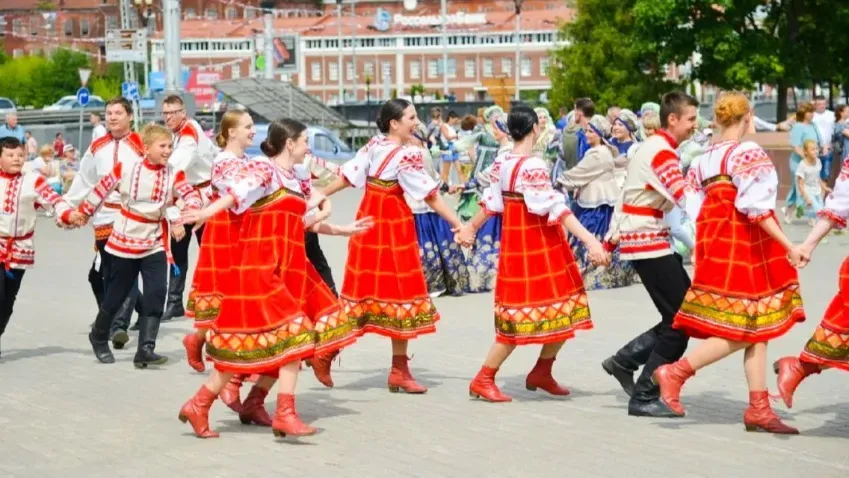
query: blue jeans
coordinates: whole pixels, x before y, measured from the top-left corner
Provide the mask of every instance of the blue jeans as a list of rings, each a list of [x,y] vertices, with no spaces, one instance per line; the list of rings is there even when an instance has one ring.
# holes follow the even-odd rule
[[[785,207],[789,209],[796,208],[800,198],[797,192],[795,177],[796,171],[802,159],[794,154],[790,156],[789,171],[792,181],[785,200]]]
[[[828,154],[820,156],[822,166],[821,173],[821,180],[828,182],[831,171],[832,164],[833,160],[834,152],[830,151]]]

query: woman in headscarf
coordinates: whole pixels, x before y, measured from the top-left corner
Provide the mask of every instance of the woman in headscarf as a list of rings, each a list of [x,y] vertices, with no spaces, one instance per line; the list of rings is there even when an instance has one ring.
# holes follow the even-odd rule
[[[641,106],[640,111],[640,117],[644,118],[648,115],[653,115],[657,116],[659,124],[660,105],[658,103],[650,102],[646,102]],[[649,131],[647,133],[645,123],[642,121],[638,135],[638,141],[644,141],[647,137],[651,135]]]
[[[615,205],[621,194],[621,189],[617,180],[617,170],[622,170],[627,164],[627,155],[618,155],[618,151],[605,140],[611,133],[611,126],[607,119],[600,115],[594,115],[587,124],[585,132],[590,148],[582,160],[574,167],[561,174],[557,181],[565,190],[574,191],[575,199],[571,209],[581,224],[600,241],[608,232]],[[595,266],[590,259],[590,252],[583,243],[572,236],[569,241],[587,290],[616,288],[630,285],[639,281],[636,271],[629,262],[624,262],[619,259],[618,252],[614,252],[611,263],[606,266]]]
[[[486,122],[481,128],[470,135],[462,138],[455,143],[455,148],[459,151],[468,151],[474,162],[473,173],[468,181],[461,187],[452,188],[452,193],[461,189],[462,193],[457,208],[457,212],[462,221],[466,221],[475,215],[479,209],[480,194],[485,186],[481,186],[477,179],[493,162],[497,154],[505,148],[511,146],[504,124],[506,116],[500,106],[492,106],[484,110],[483,117]]]
[[[623,109],[615,119],[612,124],[610,144],[617,149],[619,155],[627,155],[630,148],[636,144],[636,134],[640,125],[638,115],[627,109]]]
[[[549,111],[545,108],[539,107],[534,109],[535,113],[537,114],[541,130],[540,136],[534,146],[532,153],[543,158],[549,166],[549,170],[553,167],[557,159],[558,148],[560,142],[559,133],[551,117]]]

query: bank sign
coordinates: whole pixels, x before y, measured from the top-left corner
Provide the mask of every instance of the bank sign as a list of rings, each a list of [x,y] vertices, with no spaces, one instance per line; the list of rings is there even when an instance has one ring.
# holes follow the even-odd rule
[[[413,27],[440,26],[443,23],[441,15],[420,16],[407,16],[400,14],[396,14],[393,18],[394,25]],[[469,14],[462,12],[446,15],[447,25],[481,25],[487,23],[487,19],[485,14]]]

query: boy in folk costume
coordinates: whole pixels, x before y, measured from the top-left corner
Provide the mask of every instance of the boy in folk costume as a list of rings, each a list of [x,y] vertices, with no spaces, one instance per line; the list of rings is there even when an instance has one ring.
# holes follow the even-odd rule
[[[200,193],[187,182],[185,173],[168,164],[173,138],[169,130],[157,125],[148,125],[142,132],[145,156],[139,160],[118,162],[96,186],[78,208],[87,216],[93,215],[117,191],[120,210],[114,221],[114,226],[105,246],[105,252],[113,257],[107,280],[109,285],[89,337],[96,357],[101,363],[111,363],[115,361],[108,344],[109,327],[115,314],[134,287],[137,277],[141,274],[144,286],[138,350],[133,364],[138,368],[166,363],[167,358],[153,353],[165,299],[169,265],[176,267],[170,251],[170,235],[179,241],[186,233],[182,227],[173,227],[168,223],[179,220],[179,210],[173,206],[175,198],[182,199],[188,209],[199,209],[203,204]]]
[[[85,219],[78,213],[55,192],[42,175],[35,172],[22,173],[21,170],[26,160],[24,146],[16,137],[0,138],[0,191],[3,201],[0,211],[0,260],[4,267],[4,273],[0,281],[0,337],[3,334],[12,314],[14,305],[25,271],[33,266],[35,254],[33,238],[37,218],[36,211],[38,207],[49,207],[55,211],[57,220],[65,224],[73,223],[80,226]]]
[[[210,138],[206,136],[198,122],[187,116],[184,102],[180,96],[172,95],[163,100],[162,112],[164,123],[174,134],[173,151],[169,159],[169,164],[173,165],[176,171],[183,171],[188,183],[205,198],[209,192],[213,160],[219,151]],[[177,276],[173,267],[170,274],[166,308],[162,318],[162,322],[185,315],[183,298],[189,263],[188,252],[191,241],[191,236],[193,229],[199,246],[202,238],[204,227],[195,228],[191,223],[180,227],[185,228],[185,236],[180,240],[172,239],[171,248],[175,262],[181,273]]]
[[[621,260],[630,260],[661,316],[661,322],[635,338],[602,363],[604,370],[618,380],[630,398],[628,410],[630,416],[677,417],[659,398],[659,393],[651,378],[655,368],[679,359],[687,349],[688,337],[683,332],[672,328],[673,319],[679,308],[690,285],[690,279],[682,264],[682,258],[672,250],[669,228],[664,221],[664,214],[677,205],[692,217],[697,216],[699,201],[697,194],[686,182],[680,169],[676,150],[679,143],[689,137],[696,125],[698,101],[681,92],[672,92],[663,96],[660,117],[661,127],[640,146],[629,161],[622,195],[616,207],[607,239],[607,248],[612,251],[618,247]],[[633,375],[644,364],[643,370],[635,385]]]
[[[126,161],[139,162],[144,155],[141,137],[130,129],[134,111],[131,105],[126,99],[118,97],[109,101],[106,106],[106,121],[109,132],[92,143],[82,158],[77,172],[69,189],[63,197],[74,206],[78,205],[104,176],[108,175],[117,163]],[[114,190],[107,198],[102,208],[97,211],[92,220],[95,233],[95,245],[100,258],[100,272],[96,273],[93,265],[88,277],[93,289],[102,288],[103,297],[107,292],[112,258],[111,254],[105,251],[105,246],[112,230],[112,226],[120,210],[120,195]],[[136,289],[125,301],[116,313],[116,317],[111,326],[110,336],[114,347],[120,349],[130,340],[126,332],[138,294]]]

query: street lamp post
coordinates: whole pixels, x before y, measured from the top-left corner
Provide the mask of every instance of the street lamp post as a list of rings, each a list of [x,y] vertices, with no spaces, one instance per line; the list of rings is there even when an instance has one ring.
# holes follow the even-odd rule
[[[136,7],[139,11],[139,14],[141,21],[143,27],[148,30],[148,35],[145,44],[144,68],[145,94],[149,94],[149,49],[149,34],[150,32],[149,23],[152,12],[152,0],[134,0]],[[146,6],[142,12],[141,9],[142,5]]]
[[[166,91],[174,92],[179,91],[182,86],[180,79],[181,71],[181,51],[180,28],[180,4],[178,0],[163,0],[164,53],[165,53],[164,65],[166,81],[165,87]]]
[[[338,48],[337,73],[338,81],[338,104],[344,104],[344,93],[342,73],[343,72],[342,35],[342,0],[336,0],[337,6],[337,26]]]
[[[515,12],[515,34],[517,49],[516,47],[515,68],[515,100],[520,102],[521,98],[520,92],[521,72],[521,47],[522,43],[521,32],[521,9],[524,0],[514,0]]]
[[[262,0],[260,5],[263,10],[263,21],[264,53],[265,60],[264,69],[264,74],[265,78],[270,80],[274,78],[274,57],[273,40],[274,36],[273,17],[272,11],[276,2],[272,0]]]
[[[447,97],[449,93],[448,76],[447,66],[448,56],[447,19],[447,0],[441,0],[442,33],[442,39],[441,37],[443,58],[442,62],[443,64],[443,97]]]

